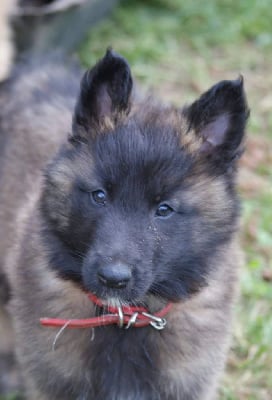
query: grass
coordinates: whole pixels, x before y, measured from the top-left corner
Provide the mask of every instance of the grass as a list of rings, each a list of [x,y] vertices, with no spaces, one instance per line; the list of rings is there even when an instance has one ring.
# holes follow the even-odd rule
[[[237,307],[233,343],[221,392],[220,400],[272,400],[272,394],[272,195],[272,77],[271,73],[272,57],[272,33],[271,29],[272,9],[270,0],[212,0],[205,2],[198,0],[193,1],[169,0],[127,0],[118,7],[111,17],[104,21],[91,32],[79,52],[83,64],[89,66],[102,56],[106,47],[110,44],[130,61],[134,75],[141,86],[152,88],[162,99],[181,105],[192,100],[214,83],[222,79],[233,79],[240,73],[244,75],[251,113],[248,131],[247,149],[241,163],[239,186],[243,198],[242,241],[245,252],[246,265],[241,273],[241,297]]]

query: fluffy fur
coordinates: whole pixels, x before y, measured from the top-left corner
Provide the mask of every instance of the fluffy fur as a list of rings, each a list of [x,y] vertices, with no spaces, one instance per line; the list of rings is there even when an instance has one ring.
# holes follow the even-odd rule
[[[133,84],[128,63],[109,49],[104,58],[83,76],[80,90],[76,70],[52,65],[21,69],[1,93],[1,190],[0,194],[1,216],[0,266],[9,279],[12,290],[11,312],[16,334],[16,346],[27,398],[31,400],[126,400],[211,400],[215,398],[229,343],[231,320],[240,256],[236,235],[238,227],[239,205],[235,189],[237,161],[242,151],[245,126],[248,114],[242,79],[218,83],[191,105],[181,109],[166,107],[149,98],[139,102],[133,99],[131,93]],[[98,311],[86,296],[86,291],[91,291],[108,303],[143,304],[153,313],[170,300],[175,303],[167,318],[167,326],[160,332],[150,327],[125,330],[116,326],[79,330],[66,329],[52,349],[58,330],[39,326],[39,317],[81,318],[94,316]],[[106,284],[102,273],[120,281],[125,276],[128,281],[120,286]]]

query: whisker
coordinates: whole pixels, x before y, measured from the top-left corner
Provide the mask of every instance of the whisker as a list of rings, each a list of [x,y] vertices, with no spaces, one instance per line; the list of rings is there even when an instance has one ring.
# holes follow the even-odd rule
[[[55,351],[56,347],[56,344],[61,335],[67,327],[71,321],[72,320],[68,320],[61,328],[57,333],[54,339],[52,346],[52,351]]]

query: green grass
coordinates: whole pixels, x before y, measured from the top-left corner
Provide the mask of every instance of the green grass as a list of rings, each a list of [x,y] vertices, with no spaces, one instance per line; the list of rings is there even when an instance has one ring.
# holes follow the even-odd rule
[[[237,307],[233,344],[221,393],[220,400],[272,400],[272,282],[264,280],[263,275],[272,270],[272,78],[271,70],[272,60],[272,9],[270,0],[220,0],[202,1],[160,0],[138,1],[129,0],[122,3],[111,16],[90,32],[89,36],[79,51],[83,64],[89,66],[102,56],[106,47],[110,45],[127,58],[132,66],[133,73],[140,85],[145,88],[153,88],[162,99],[181,105],[193,99],[217,80],[235,78],[240,72],[244,75],[251,113],[248,131],[248,141],[247,150],[241,163],[240,191],[243,198],[243,218],[242,241],[245,252],[246,264],[241,274],[241,298]]]

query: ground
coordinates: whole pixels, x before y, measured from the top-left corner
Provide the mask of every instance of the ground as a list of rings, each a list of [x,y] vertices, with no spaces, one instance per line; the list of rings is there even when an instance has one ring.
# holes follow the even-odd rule
[[[212,0],[205,2],[198,0],[126,0],[116,9],[114,13],[91,31],[79,51],[80,58],[85,66],[90,66],[104,54],[106,47],[110,45],[127,58],[132,66],[133,73],[140,85],[145,88],[151,88],[161,99],[180,105],[188,103],[213,84],[222,79],[235,79],[239,74],[243,75],[251,113],[249,124],[246,150],[241,163],[241,171],[239,185],[243,203],[241,240],[246,254],[246,262],[241,274],[241,297],[236,309],[233,343],[229,357],[227,369],[221,391],[220,400],[272,400],[272,205],[272,76],[271,72],[272,60],[272,33],[271,29],[272,13],[271,0]]]

